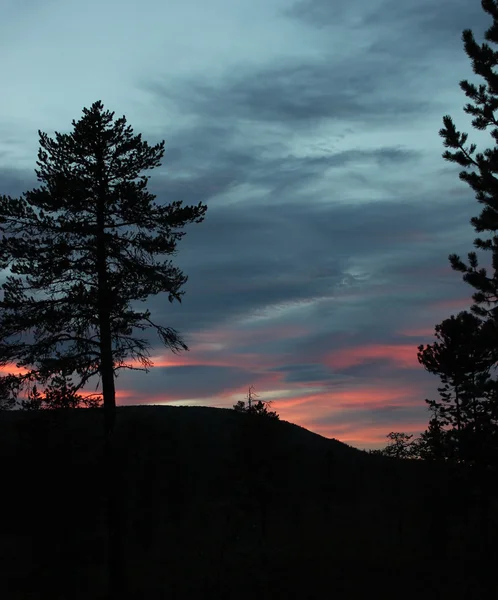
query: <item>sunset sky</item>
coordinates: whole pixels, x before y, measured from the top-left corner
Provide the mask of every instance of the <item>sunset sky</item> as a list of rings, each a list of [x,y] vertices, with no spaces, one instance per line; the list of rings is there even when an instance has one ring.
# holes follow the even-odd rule
[[[444,160],[442,138],[437,134],[447,113],[481,150],[491,145],[489,134],[473,130],[463,107],[468,101],[458,84],[464,78],[479,84],[461,42],[462,29],[471,28],[479,44],[491,22],[478,0],[210,0],[3,0],[0,7],[1,82],[0,109],[0,194],[18,195],[37,186],[35,172],[39,128],[53,137],[55,131],[68,132],[87,106],[99,99],[152,144],[164,139],[167,145],[162,167],[151,172],[150,188],[160,204],[182,199],[187,204],[207,203],[205,223],[188,226],[174,262],[189,276],[182,304],[170,304],[164,294],[148,301],[154,322],[177,329],[191,349],[178,356],[164,349],[151,331],[153,367],[149,373],[122,371],[117,381],[118,404],[167,403],[229,407],[246,395],[249,385],[286,420],[361,448],[383,447],[390,430],[419,434],[428,424],[425,397],[435,397],[440,381],[417,364],[417,345],[433,341],[434,324],[470,306],[472,290],[448,264],[449,253],[466,255],[476,235],[468,220],[481,211],[471,189],[457,178],[460,167]]]

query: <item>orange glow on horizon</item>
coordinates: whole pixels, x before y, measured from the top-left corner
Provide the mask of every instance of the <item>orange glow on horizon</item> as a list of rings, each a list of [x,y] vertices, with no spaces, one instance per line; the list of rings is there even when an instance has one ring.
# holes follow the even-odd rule
[[[371,381],[368,385],[359,385],[357,378],[340,375],[333,383],[320,379],[320,369],[316,381],[287,382],[288,373],[268,369],[291,364],[312,363],[338,370],[376,359],[388,360],[393,369],[421,369],[417,359],[417,344],[366,344],[314,356],[309,353],[305,356],[282,354],[264,355],[265,344],[306,334],[309,330],[300,326],[263,327],[258,325],[255,330],[228,330],[201,332],[196,343],[192,345],[190,351],[174,354],[168,349],[159,349],[150,359],[154,367],[164,368],[197,366],[214,367],[233,367],[247,372],[248,380],[246,385],[228,385],[218,393],[202,397],[202,387],[198,398],[190,385],[189,398],[181,391],[151,393],[144,390],[129,388],[134,383],[127,380],[127,389],[121,389],[116,381],[116,401],[119,406],[142,405],[193,405],[232,408],[237,399],[246,399],[249,385],[254,383],[257,399],[272,400],[271,408],[277,411],[281,419],[296,424],[325,437],[334,438],[357,447],[379,447],[387,445],[386,435],[392,430],[398,430],[396,425],[376,424],[368,420],[368,411],[381,409],[388,406],[421,407],[421,423],[403,423],[398,429],[407,433],[423,431],[428,425],[423,419],[424,396],[416,386]],[[433,336],[433,329],[404,329],[403,336]],[[13,367],[2,367],[2,372],[17,373],[28,371]],[[261,352],[236,352],[249,344]],[[82,389],[83,395],[95,393],[95,385]],[[143,368],[139,361],[126,362],[130,367]],[[168,390],[165,371],[164,389]],[[389,423],[389,410],[384,421]],[[334,425],[334,414],[338,420]]]
[[[401,431],[418,434],[427,428],[427,421],[423,416],[423,404],[416,390],[402,386],[393,388],[363,388],[339,390],[326,390],[279,399],[272,400],[270,407],[278,412],[281,419],[298,425],[327,438],[334,438],[353,446],[363,448],[373,448],[384,447],[387,443],[386,435],[391,431]],[[121,406],[139,405],[207,406],[231,409],[238,398],[247,398],[247,386],[237,386],[210,397],[185,399],[184,394],[146,393],[130,390],[116,390],[117,403]],[[361,420],[355,420],[355,410],[364,411],[382,408],[390,405],[399,406],[421,407],[421,419],[404,421],[400,426],[364,422],[368,415]],[[270,390],[263,391],[256,382],[255,391],[258,399],[267,400]],[[345,411],[350,412],[351,420],[347,423],[334,423],[334,414],[342,418]],[[319,423],[325,414],[329,423]]]
[[[5,375],[10,374],[16,374],[14,375],[27,373],[28,370],[24,367],[16,367],[15,363],[10,365],[0,366],[0,373]]]

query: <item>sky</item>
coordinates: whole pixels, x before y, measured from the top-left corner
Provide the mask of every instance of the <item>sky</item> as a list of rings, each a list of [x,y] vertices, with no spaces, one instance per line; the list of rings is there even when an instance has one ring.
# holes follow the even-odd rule
[[[473,130],[463,108],[468,101],[458,84],[463,78],[478,84],[460,38],[463,29],[470,28],[480,44],[491,20],[478,0],[215,0],[0,0],[0,45],[4,59],[0,65],[0,194],[18,195],[39,185],[35,173],[40,130],[49,134],[71,132],[71,122],[98,99],[152,145],[165,139],[163,166],[147,173],[157,203],[208,204],[205,222],[188,225],[173,262],[188,276],[182,303],[169,304],[165,293],[146,302],[156,323],[178,330],[190,350],[175,356],[150,332],[153,367],[149,373],[122,370],[116,382],[118,404],[203,405],[228,408],[247,395],[249,386],[286,420],[360,448],[382,448],[390,431],[420,434],[430,418],[424,399],[437,397],[438,378],[426,372],[417,360],[417,346],[434,342],[434,325],[470,306],[472,290],[449,265],[448,255],[455,252],[465,258],[476,235],[468,220],[481,212],[472,190],[457,177],[461,167],[443,159],[442,116],[449,114],[481,152],[491,144],[489,134]]]

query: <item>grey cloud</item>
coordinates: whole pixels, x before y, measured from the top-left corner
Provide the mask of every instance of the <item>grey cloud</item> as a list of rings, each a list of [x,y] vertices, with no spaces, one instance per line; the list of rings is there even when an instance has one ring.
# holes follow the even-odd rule
[[[376,256],[387,262],[387,267],[377,266],[380,275],[403,276],[409,282],[410,274],[403,274],[403,268],[429,268],[438,262],[434,250],[441,251],[440,264],[446,264],[447,254],[460,249],[445,240],[445,233],[466,222],[472,213],[464,200],[452,203],[422,203],[420,198],[406,196],[403,202],[373,202],[360,205],[336,204],[275,204],[269,203],[235,204],[210,208],[205,223],[191,228],[182,242],[178,262],[191,273],[190,285],[205,287],[208,295],[215,293],[219,283],[226,281],[227,291],[235,288],[243,291],[248,283],[263,287],[289,282],[318,284],[315,296],[329,290],[322,280],[332,277],[334,285],[339,283],[354,258],[370,257],[373,265]],[[209,255],[209,263],[199,263],[199,254]],[[428,236],[429,240],[416,238],[418,234]],[[468,240],[472,240],[472,230],[468,227]],[[203,282],[211,281],[213,285],[206,286]]]
[[[430,53],[433,48],[446,46],[453,47],[459,43],[459,37],[463,29],[471,27],[480,38],[481,32],[490,26],[492,20],[483,10],[479,1],[473,2],[466,0],[441,0],[437,2],[430,0],[399,2],[395,0],[377,0],[370,2],[339,0],[332,3],[325,0],[300,0],[283,12],[284,15],[309,25],[320,28],[341,26],[350,28],[351,33],[356,30],[368,32],[375,31],[383,34],[374,48],[379,50],[392,48],[392,43],[397,42],[396,50],[403,52],[403,45],[411,54],[415,50]]]
[[[295,197],[298,191],[304,191],[311,185],[323,179],[330,170],[332,178],[344,167],[350,167],[353,174],[358,164],[368,163],[373,167],[385,169],[394,168],[407,164],[413,165],[422,157],[421,153],[410,148],[384,146],[374,149],[357,149],[333,152],[329,151],[313,156],[298,156],[275,144],[272,149],[273,155],[264,152],[260,145],[253,144],[249,141],[233,140],[227,132],[221,133],[212,139],[210,132],[196,131],[179,132],[170,142],[173,160],[166,153],[162,169],[151,180],[151,190],[158,195],[158,201],[168,201],[172,199],[181,199],[186,203],[197,203],[200,199],[210,205],[214,202],[226,204],[226,198],[238,199],[241,193],[241,186],[246,186],[245,195],[250,195],[252,189],[255,196],[260,198],[261,190],[272,197],[272,202],[289,201],[289,191]],[[184,158],[175,150],[184,144],[188,146],[190,138],[202,134],[212,143],[203,145]],[[180,178],[172,174],[183,169],[189,173]],[[239,148],[236,144],[244,144],[246,149]],[[230,150],[223,150],[224,145],[230,146]],[[351,185],[351,175],[346,185]]]
[[[430,46],[440,47],[445,44],[452,46],[456,44],[463,48],[460,38],[463,29],[472,28],[477,37],[481,37],[484,29],[488,28],[492,21],[490,16],[482,10],[481,1],[471,2],[464,0],[442,0],[435,2],[428,0],[413,2],[400,3],[395,0],[387,0],[378,10],[369,15],[365,25],[380,26],[394,25],[398,32],[398,40],[405,32],[409,32],[408,38],[412,41],[418,37],[421,44],[425,42]]]
[[[445,107],[417,83],[427,77],[428,70],[442,49],[461,47],[461,29],[471,24],[489,26],[478,3],[471,7],[467,1],[433,3],[426,0],[422,3],[378,2],[374,5],[357,2],[329,2],[325,0],[311,0],[295,4],[287,13],[307,22],[341,24],[348,14],[354,15],[354,27],[358,28],[362,43],[350,51],[339,53],[335,38],[321,40],[322,56],[312,59],[279,59],[260,67],[241,66],[236,70],[227,71],[221,79],[193,78],[164,82],[157,80],[140,83],[142,87],[166,103],[174,103],[185,113],[197,116],[201,125],[212,120],[216,122],[215,130],[229,123],[235,137],[241,133],[246,135],[256,126],[273,124],[285,128],[310,128],[325,120],[340,126],[353,121],[369,129],[384,123],[405,122],[407,118],[414,120],[437,110],[442,113]],[[343,27],[340,36],[351,36],[351,31]]]
[[[283,381],[286,383],[291,383],[323,382],[332,385],[338,385],[351,381],[351,378],[338,373],[335,373],[330,369],[322,365],[310,363],[311,364],[292,364],[282,365],[278,367],[270,368],[266,371],[279,373],[283,373],[284,377]]]
[[[401,325],[406,321],[406,310],[422,312],[428,302],[457,294],[463,287],[458,274],[450,273],[446,280],[434,279],[429,293],[430,269],[435,263],[446,264],[448,252],[459,251],[463,254],[470,249],[462,241],[460,248],[445,241],[445,235],[467,221],[473,213],[472,204],[462,196],[449,207],[448,203],[424,203],[417,197],[406,197],[403,202],[375,202],[359,205],[335,204],[266,204],[262,203],[211,206],[204,223],[187,228],[187,236],[180,242],[178,256],[173,259],[189,276],[182,304],[169,304],[163,294],[148,301],[157,322],[178,329],[190,344],[195,343],[195,332],[279,305],[324,297],[330,299],[308,307],[300,318],[310,329],[309,339],[277,341],[267,345],[268,350],[299,351],[316,348],[315,329],[317,323],[333,334],[341,321],[351,327],[361,327],[363,340],[385,339],[386,328]],[[348,265],[366,256],[370,257],[373,274],[365,280],[355,278],[348,271]],[[21,192],[23,175],[2,178],[7,192]],[[358,299],[346,312],[337,303],[344,293],[355,293]],[[410,239],[410,233],[422,232],[435,239],[429,243]],[[425,280],[423,298],[417,290],[419,277]],[[322,344],[330,349],[335,344],[328,335]],[[150,339],[154,346],[159,342],[152,332]],[[378,278],[385,281],[377,293]],[[468,240],[472,240],[472,229],[468,226]],[[201,193],[200,189],[194,194],[197,202]]]
[[[35,163],[32,170],[25,170],[12,168],[0,167],[0,195],[8,195],[14,197],[19,197],[24,192],[30,190],[39,185],[34,171]]]
[[[142,83],[143,87],[157,98],[173,101],[186,112],[222,122],[227,121],[250,127],[252,122],[274,123],[287,128],[304,126],[308,127],[324,119],[338,123],[347,119],[371,128],[375,122],[390,122],[416,117],[438,106],[437,101],[421,94],[399,95],[386,95],[385,90],[404,85],[402,80],[410,78],[410,70],[394,53],[388,56],[372,54],[366,50],[363,56],[341,56],[340,62],[331,55],[322,59],[294,62],[286,61],[252,70],[241,68],[240,72],[227,74],[221,82],[215,83],[197,80],[177,81],[174,86],[166,85],[159,81]]]
[[[194,365],[190,366],[183,366],[163,368],[159,366],[152,368],[147,374],[143,373],[138,377],[134,371],[122,370],[118,380],[118,387],[123,389],[134,388],[141,388],[153,395],[164,393],[165,397],[180,395],[185,398],[206,398],[219,393],[225,389],[230,389],[247,383],[252,376],[250,369],[216,366]]]
[[[320,28],[331,26],[341,26],[348,25],[352,27],[357,23],[363,24],[369,15],[376,10],[383,0],[379,0],[371,3],[364,3],[358,0],[354,1],[348,0],[337,0],[333,3],[327,2],[327,0],[300,0],[295,2],[288,8],[282,11],[282,14],[287,17],[297,19],[301,22],[307,24]]]

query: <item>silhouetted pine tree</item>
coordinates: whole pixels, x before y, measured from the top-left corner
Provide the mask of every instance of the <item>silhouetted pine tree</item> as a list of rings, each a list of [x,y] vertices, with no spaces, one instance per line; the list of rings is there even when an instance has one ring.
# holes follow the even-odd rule
[[[447,115],[443,117],[444,126],[439,133],[443,138],[445,147],[455,149],[455,152],[447,151],[442,156],[447,160],[458,164],[465,168],[471,167],[473,171],[462,170],[458,176],[474,190],[478,202],[484,206],[479,216],[472,218],[470,222],[478,233],[488,232],[486,237],[477,237],[474,241],[475,248],[491,254],[491,269],[480,267],[476,252],[469,252],[467,265],[457,254],[451,254],[449,258],[452,268],[464,274],[462,279],[474,288],[472,312],[489,322],[488,346],[496,364],[498,360],[498,234],[498,148],[498,121],[494,114],[498,106],[498,75],[495,70],[498,65],[498,52],[492,49],[488,43],[477,44],[470,29],[465,29],[462,34],[465,50],[472,63],[474,73],[486,81],[478,87],[463,79],[460,83],[461,89],[472,102],[465,105],[464,111],[473,117],[472,126],[479,130],[491,129],[490,133],[493,139],[493,147],[475,155],[476,144],[465,147],[468,134],[457,131],[451,117]],[[493,19],[492,25],[485,33],[485,40],[498,45],[498,3],[494,0],[481,0],[482,7]],[[488,397],[490,404],[490,411],[487,416],[491,419],[490,425],[496,430],[498,416],[496,380],[488,383]]]
[[[474,155],[477,144],[466,145],[468,134],[457,131],[451,117],[447,115],[443,117],[444,127],[438,132],[444,140],[444,147],[456,150],[444,152],[443,158],[464,167],[458,176],[474,190],[476,199],[483,207],[479,216],[472,218],[470,222],[478,234],[486,234],[474,239],[474,248],[491,254],[490,268],[482,267],[475,251],[469,252],[467,264],[456,254],[451,254],[449,258],[452,268],[463,273],[463,280],[474,288],[472,313],[483,319],[486,325],[482,327],[482,336],[494,366],[498,361],[498,156],[498,121],[494,113],[498,108],[498,54],[487,42],[498,45],[498,2],[494,0],[482,0],[481,4],[484,11],[492,17],[493,22],[484,35],[486,42],[477,44],[470,29],[463,30],[462,37],[465,50],[472,63],[474,73],[484,79],[485,83],[477,86],[465,80],[460,81],[460,87],[471,102],[465,105],[464,111],[473,117],[472,126],[478,130],[484,131],[490,128],[494,146]],[[481,539],[484,545],[483,557],[489,556],[488,525],[490,481],[495,480],[498,454],[497,448],[498,414],[498,380],[482,377],[484,403],[480,402],[474,407],[486,409],[473,416],[473,424],[460,422],[459,445],[465,447],[466,459],[471,458],[477,468],[473,470],[480,490]],[[471,395],[475,382],[468,380]],[[489,468],[495,469],[493,475],[487,472]],[[464,390],[468,404],[468,400],[469,390]]]
[[[493,363],[484,332],[488,326],[478,316],[463,310],[456,316],[452,316],[435,327],[436,341],[432,344],[418,346],[418,359],[427,371],[439,376],[443,384],[438,390],[440,394],[440,400],[426,400],[441,428],[450,428],[444,438],[448,445],[445,455],[459,460],[470,461],[475,460],[476,439],[491,409],[488,389],[489,381],[489,371]]]
[[[43,187],[25,193],[24,198],[16,199],[4,196],[0,197],[0,228],[4,234],[0,250],[0,268],[11,268],[12,274],[2,286],[4,297],[0,304],[0,366],[15,362],[30,369],[27,374],[18,376],[19,381],[45,380],[56,372],[66,376],[77,372],[79,389],[94,375],[101,377],[107,432],[113,428],[115,401],[114,377],[119,368],[132,368],[123,361],[128,358],[138,361],[145,370],[152,364],[148,357],[148,342],[131,336],[133,328],[144,329],[154,327],[165,345],[175,351],[188,349],[175,330],[154,324],[150,318],[150,311],[136,311],[129,306],[132,300],[145,301],[148,296],[168,291],[170,302],[181,299],[181,288],[188,278],[168,261],[155,259],[156,255],[175,254],[177,241],[185,234],[181,230],[187,223],[202,222],[207,206],[182,206],[181,200],[165,206],[154,204],[155,196],[147,191],[148,178],[140,172],[159,166],[164,153],[164,142],[151,147],[127,125],[125,117],[113,121],[114,113],[104,110],[101,102],[95,102],[73,126],[71,134],[56,133],[54,140],[41,131],[37,176]],[[30,343],[11,339],[25,331],[32,334]],[[32,292],[40,292],[39,298],[32,296]]]
[[[25,193],[23,198],[0,197],[0,229],[4,235],[0,247],[0,269],[10,268],[11,274],[2,286],[4,296],[0,303],[0,367],[15,363],[28,372],[2,380],[2,388],[10,386],[13,392],[34,382],[46,383],[54,374],[65,379],[76,374],[80,380],[71,390],[77,392],[95,375],[102,381],[109,502],[110,597],[120,598],[122,583],[119,562],[120,547],[117,514],[119,498],[113,482],[115,471],[111,440],[115,417],[115,376],[120,368],[139,368],[125,363],[126,358],[137,361],[145,371],[150,365],[147,340],[132,336],[133,329],[155,328],[162,342],[174,352],[188,349],[175,330],[154,323],[148,310],[138,311],[131,307],[131,300],[145,301],[150,295],[167,292],[169,301],[181,300],[181,288],[188,278],[163,255],[173,255],[185,224],[203,222],[206,205],[183,206],[180,200],[167,205],[156,205],[153,194],[147,191],[148,179],[142,172],[159,166],[164,153],[164,141],[151,147],[127,125],[125,117],[113,121],[114,113],[105,110],[100,100],[86,110],[68,135],[55,132],[55,140],[40,131],[40,147],[36,173],[43,186]],[[30,334],[27,341],[19,338],[23,334]]]
[[[382,455],[398,459],[411,457],[411,448],[413,435],[409,435],[402,432],[390,432],[387,436],[389,443],[382,451]]]
[[[0,410],[9,410],[14,408],[17,404],[16,399],[16,394],[12,387],[12,375],[7,375],[0,378]],[[14,379],[14,383],[18,380]]]
[[[417,457],[424,460],[439,461],[445,460],[447,453],[447,444],[446,437],[447,433],[443,428],[437,414],[430,419],[428,427],[415,442],[415,453]]]

